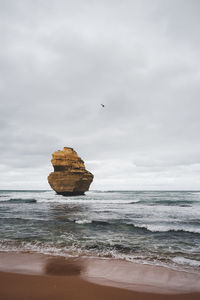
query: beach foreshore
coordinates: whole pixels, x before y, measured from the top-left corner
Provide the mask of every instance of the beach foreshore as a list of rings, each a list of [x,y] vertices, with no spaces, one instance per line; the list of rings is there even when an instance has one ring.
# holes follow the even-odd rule
[[[105,299],[114,300],[119,299],[149,299],[162,300],[166,299],[183,300],[188,299],[195,300],[200,298],[200,290],[198,284],[200,279],[200,275],[177,271],[162,267],[151,266],[131,263],[119,260],[105,259],[99,259],[80,257],[65,258],[46,255],[25,253],[2,252],[0,255],[0,299],[4,300],[31,299],[46,299],[60,299],[92,300]]]

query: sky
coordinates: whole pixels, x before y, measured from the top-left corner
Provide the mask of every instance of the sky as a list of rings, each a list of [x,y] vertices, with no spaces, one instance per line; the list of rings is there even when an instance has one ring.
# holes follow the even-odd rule
[[[94,174],[94,180],[90,189],[97,190],[200,190],[200,119],[199,115],[200,107],[200,29],[199,22],[200,0],[73,0],[0,0],[0,182],[0,189],[50,189],[46,178],[53,169],[50,160],[53,152],[66,146],[72,147],[85,162],[86,168]],[[106,104],[103,109],[101,103]]]

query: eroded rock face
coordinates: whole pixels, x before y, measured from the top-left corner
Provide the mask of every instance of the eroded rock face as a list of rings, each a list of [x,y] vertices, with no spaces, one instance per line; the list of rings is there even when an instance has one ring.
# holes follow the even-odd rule
[[[84,195],[85,191],[88,191],[90,185],[93,180],[93,174],[86,170],[85,166],[83,161],[72,148],[64,147],[63,151],[58,150],[52,154],[52,159],[51,161],[54,168],[54,172],[50,173],[48,177],[48,181],[53,190],[54,190],[59,194],[66,196]]]

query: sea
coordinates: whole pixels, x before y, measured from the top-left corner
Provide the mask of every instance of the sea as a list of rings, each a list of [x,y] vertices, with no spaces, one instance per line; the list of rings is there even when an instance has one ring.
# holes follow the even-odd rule
[[[200,191],[88,191],[85,196],[65,197],[57,194],[53,191],[30,191],[0,190],[0,252],[19,252],[42,253],[57,256],[74,257],[81,256],[120,259],[137,263],[164,266],[196,273],[200,273]]]

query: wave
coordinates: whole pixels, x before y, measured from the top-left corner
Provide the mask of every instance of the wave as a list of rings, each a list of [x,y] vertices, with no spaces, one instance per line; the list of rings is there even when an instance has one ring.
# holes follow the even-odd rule
[[[183,265],[187,265],[196,267],[200,267],[200,261],[195,260],[193,259],[189,259],[182,256],[179,256],[175,257],[171,260],[178,264]]]
[[[90,220],[84,219],[82,220],[75,220],[75,223],[78,224],[89,224],[93,222]]]
[[[3,203],[7,202],[15,204],[18,203],[36,203],[37,201],[36,199],[32,198],[11,198],[7,200],[0,201],[0,203],[5,202]]]
[[[165,225],[157,225],[137,224],[130,223],[114,221],[95,220],[82,219],[73,221],[77,224],[93,226],[97,227],[98,226],[111,227],[115,227],[120,226],[121,231],[122,229],[126,230],[126,228],[130,230],[137,231],[145,233],[167,233],[188,234],[186,233],[195,234],[200,234],[200,228],[184,228],[176,227]]]
[[[77,198],[71,197],[66,197],[58,195],[58,197],[57,198],[57,194],[55,198],[47,198],[37,199],[38,203],[43,203],[41,202],[48,203],[48,202],[51,203],[70,204],[87,204],[85,205],[92,204],[98,204],[96,205],[105,204],[116,204],[121,205],[134,204],[139,202],[141,200],[130,200],[112,199],[101,199],[87,198],[79,197],[81,198],[75,197]]]
[[[151,225],[140,225],[128,224],[126,225],[132,226],[137,230],[141,229],[147,232],[156,233],[187,233],[200,234],[200,229],[198,228],[186,229],[170,227],[161,226]]]
[[[170,227],[166,225],[157,225],[159,226],[153,225],[147,225],[142,224],[140,225],[138,223],[135,227],[135,225],[132,225],[136,228],[139,228],[150,231],[150,232],[157,233],[165,232],[185,233],[189,233],[200,234],[200,228],[188,228],[186,229],[174,227]]]
[[[153,200],[147,201],[144,200],[140,201],[141,206],[142,205],[155,206],[161,205],[166,206],[175,206],[188,207],[192,207],[193,204],[200,204],[196,201],[186,200],[159,200],[155,199],[152,201]]]
[[[57,256],[72,257],[78,257],[83,256],[107,259],[107,258],[118,259],[136,263],[138,263],[168,267],[186,271],[190,270],[195,273],[196,272],[199,274],[200,261],[194,257],[188,259],[187,254],[181,253],[174,257],[172,253],[164,254],[164,256],[161,252],[149,251],[147,252],[132,246],[131,247],[119,244],[101,243],[87,243],[87,242],[83,245],[75,245],[77,244],[68,245],[58,242],[29,241],[11,240],[7,239],[5,240],[0,240],[0,247],[2,252],[16,252],[41,253],[47,255]]]

